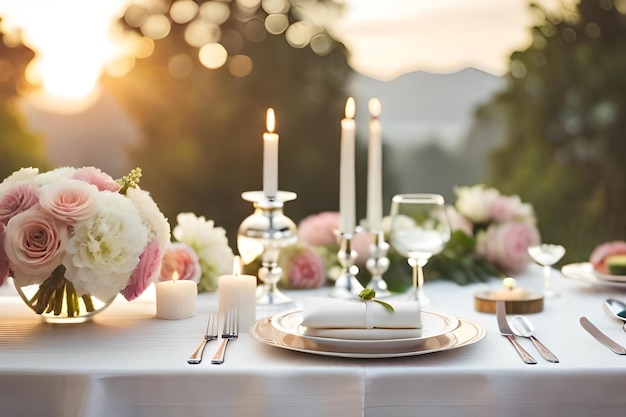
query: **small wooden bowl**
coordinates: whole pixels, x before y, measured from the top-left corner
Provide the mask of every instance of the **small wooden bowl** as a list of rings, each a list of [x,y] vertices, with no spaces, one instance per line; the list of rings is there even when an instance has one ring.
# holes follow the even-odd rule
[[[537,313],[543,311],[544,301],[544,296],[540,293],[528,293],[524,298],[512,300],[504,300],[507,314],[526,314]],[[486,313],[495,313],[496,309],[496,301],[500,301],[500,299],[492,298],[491,291],[483,291],[475,294],[475,307],[476,311]]]

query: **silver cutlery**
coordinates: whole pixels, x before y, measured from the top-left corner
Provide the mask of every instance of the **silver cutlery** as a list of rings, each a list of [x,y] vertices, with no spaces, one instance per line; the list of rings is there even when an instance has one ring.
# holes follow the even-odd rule
[[[204,337],[201,343],[188,360],[188,364],[197,364],[201,363],[203,353],[207,343],[211,340],[217,339],[218,335],[218,313],[210,313],[208,318],[207,325]]]
[[[238,337],[238,324],[237,309],[231,307],[227,312],[224,320],[222,338],[222,342],[211,360],[211,364],[221,364],[224,362],[224,358],[227,345],[229,340],[234,339]]]
[[[625,348],[614,341],[602,332],[585,317],[581,317],[580,322],[583,328],[588,332],[598,341],[607,347],[614,352],[621,355],[626,355],[626,348]]]
[[[613,318],[623,321],[622,329],[626,332],[626,304],[618,300],[614,299],[608,299],[603,302],[603,307],[606,313]]]
[[[532,355],[527,352],[519,343],[516,339],[514,334],[509,326],[506,316],[506,306],[504,301],[496,301],[496,315],[500,333],[504,336],[509,340],[525,363],[530,364],[536,364],[537,362]]]
[[[524,316],[516,316],[510,321],[510,325],[514,333],[518,336],[530,339],[537,349],[543,358],[550,362],[558,363],[559,359],[544,345],[534,336],[534,327],[530,321]]]

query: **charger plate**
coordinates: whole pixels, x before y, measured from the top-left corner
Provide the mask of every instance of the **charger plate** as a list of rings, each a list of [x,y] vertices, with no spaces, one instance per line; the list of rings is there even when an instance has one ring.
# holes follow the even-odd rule
[[[593,265],[588,262],[574,263],[565,265],[560,269],[563,276],[573,279],[577,281],[597,286],[601,286],[626,289],[626,282],[602,279],[599,279],[596,273],[594,273]]]
[[[400,346],[388,346],[383,344],[356,346],[340,346],[311,340],[302,336],[286,333],[276,329],[271,322],[269,317],[257,321],[250,329],[249,334],[258,341],[264,344],[288,350],[326,356],[368,359],[403,357],[414,356],[455,349],[473,344],[483,339],[486,334],[485,328],[474,322],[462,318],[458,318],[459,326],[452,331],[439,336],[431,337],[421,341],[414,345]]]
[[[301,310],[293,310],[277,314],[271,318],[271,324],[277,330],[290,335],[298,336],[310,341],[347,348],[353,347],[358,348],[365,346],[374,347],[378,346],[393,347],[414,347],[433,337],[440,336],[450,332],[457,328],[459,324],[459,318],[445,314],[422,310],[421,314],[422,328],[420,337],[377,339],[361,339],[334,337],[327,337],[308,335],[306,333],[306,327],[300,325],[303,319]],[[340,329],[348,332],[352,329]],[[362,334],[365,329],[359,329]]]

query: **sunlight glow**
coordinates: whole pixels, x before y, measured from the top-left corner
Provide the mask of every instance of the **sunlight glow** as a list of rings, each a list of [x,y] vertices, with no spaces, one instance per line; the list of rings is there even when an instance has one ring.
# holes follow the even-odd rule
[[[89,99],[97,90],[97,84],[101,74],[108,64],[128,54],[121,43],[113,40],[112,22],[119,18],[129,0],[111,0],[107,1],[93,0],[76,1],[72,0],[56,0],[52,2],[45,0],[24,0],[18,1],[0,0],[0,11],[4,19],[0,22],[3,32],[20,34],[24,44],[35,51],[36,55],[27,68],[26,75],[28,82],[42,90],[34,93],[34,97],[39,97],[40,104],[44,105],[49,101],[42,98],[45,94],[63,99],[59,102],[72,102],[76,103]],[[55,105],[55,111],[60,109]]]

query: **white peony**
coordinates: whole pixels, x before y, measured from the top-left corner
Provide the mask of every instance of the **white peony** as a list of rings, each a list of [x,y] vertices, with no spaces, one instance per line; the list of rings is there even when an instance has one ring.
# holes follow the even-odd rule
[[[217,276],[232,272],[234,254],[228,244],[225,230],[220,227],[214,227],[214,221],[210,220],[206,220],[204,216],[197,216],[192,213],[180,213],[177,217],[177,226],[174,227],[173,234],[176,240],[190,246],[197,253],[202,269],[202,274],[199,285],[200,289],[215,290],[217,287]]]
[[[114,296],[127,285],[129,276],[139,263],[139,258],[148,244],[149,234],[144,224],[140,213],[131,200],[118,193],[103,191],[98,194],[98,209],[95,215],[86,221],[77,223],[74,227],[73,234],[67,245],[67,255],[63,264],[66,268],[65,277],[73,283],[79,295],[90,293],[102,300],[107,300]]]

